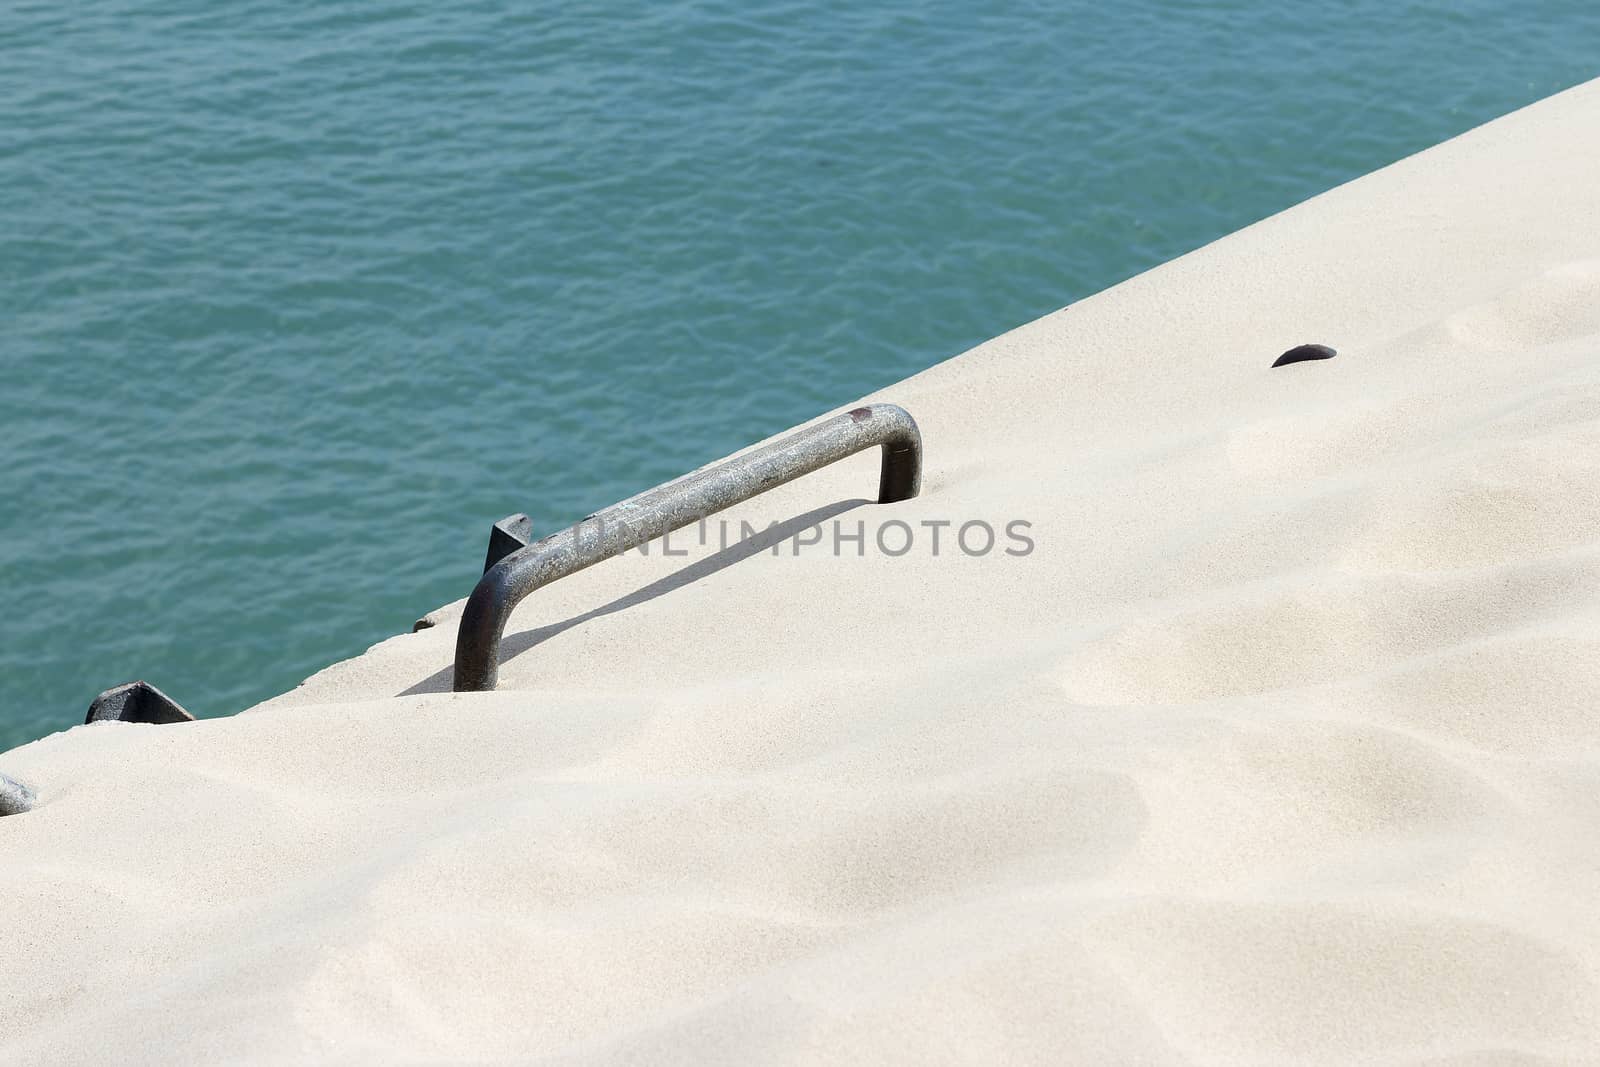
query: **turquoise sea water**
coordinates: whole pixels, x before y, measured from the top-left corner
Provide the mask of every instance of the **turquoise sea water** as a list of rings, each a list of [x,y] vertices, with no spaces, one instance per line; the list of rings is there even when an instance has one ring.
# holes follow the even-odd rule
[[[919,3],[875,10],[844,3],[685,2],[408,4],[83,0],[70,4],[7,3],[0,12],[0,574],[0,750],[74,723],[100,688],[144,676],[201,714],[229,714],[383,638],[472,587],[491,520],[524,509],[545,530],[720,456],[1326,189],[1600,72],[1600,9],[1589,0],[1417,2]]]

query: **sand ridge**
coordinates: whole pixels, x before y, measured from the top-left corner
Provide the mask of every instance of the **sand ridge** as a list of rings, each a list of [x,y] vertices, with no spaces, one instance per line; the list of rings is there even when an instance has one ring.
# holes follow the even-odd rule
[[[1340,1063],[1600,1063],[1600,556],[1600,211],[1600,156],[1573,150],[1600,117],[1600,83],[1590,83],[1327,194],[883,391],[922,424],[928,461],[921,497],[886,507],[869,504],[876,457],[861,456],[734,509],[730,523],[849,524],[1028,521],[1032,553],[878,553],[677,541],[687,557],[629,554],[538,592],[512,618],[499,693],[448,693],[456,606],[244,715],[177,726],[102,724],[55,735],[0,757],[0,768],[39,788],[38,810],[0,821],[0,1051],[16,1062],[324,1061]],[[1306,341],[1333,344],[1337,358],[1268,370],[1279,352]]]

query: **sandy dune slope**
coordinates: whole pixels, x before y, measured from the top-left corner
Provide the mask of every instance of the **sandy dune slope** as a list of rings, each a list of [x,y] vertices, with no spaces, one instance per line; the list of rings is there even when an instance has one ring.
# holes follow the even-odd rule
[[[0,755],[0,769],[38,788],[39,809],[0,821],[0,1049],[4,1062],[551,1060],[644,1063],[1475,1063],[1600,1062],[1600,151],[1600,83],[1595,82],[1370,176],[998,339],[884,392],[921,421],[929,461],[920,498],[873,506],[874,457],[865,455],[753,501],[728,517],[787,533],[822,522],[821,545],[695,543],[614,560],[540,592],[512,619],[500,693],[448,694],[456,606],[247,715],[174,727],[96,724]],[[1336,359],[1268,369],[1280,351],[1308,340],[1336,346]],[[886,521],[910,524],[913,550],[890,558],[872,544]],[[988,554],[963,553],[956,529],[981,519],[1000,533]],[[1032,552],[1004,534],[1022,521]]]

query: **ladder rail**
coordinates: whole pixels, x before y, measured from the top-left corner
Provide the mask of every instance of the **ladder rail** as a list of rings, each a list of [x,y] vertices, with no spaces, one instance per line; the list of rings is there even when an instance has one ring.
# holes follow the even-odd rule
[[[872,447],[882,447],[878,503],[890,503],[915,497],[920,492],[922,449],[920,432],[910,413],[891,403],[860,407],[619,502],[566,529],[510,552],[489,566],[467,600],[458,629],[453,684],[455,692],[494,690],[497,684],[501,639],[512,611],[526,597],[543,586]]]

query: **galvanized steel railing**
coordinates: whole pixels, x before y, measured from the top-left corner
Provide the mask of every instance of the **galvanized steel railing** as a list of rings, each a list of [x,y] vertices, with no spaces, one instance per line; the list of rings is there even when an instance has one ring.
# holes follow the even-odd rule
[[[882,446],[878,501],[883,504],[915,497],[920,489],[921,437],[915,422],[905,410],[893,404],[876,404],[856,409],[746,453],[665,484],[614,505],[565,530],[515,549],[526,522],[505,520],[495,526],[500,540],[491,540],[490,565],[468,599],[460,621],[456,649],[453,688],[457,692],[493,690],[497,682],[501,638],[512,610],[536,589],[868,448]]]

